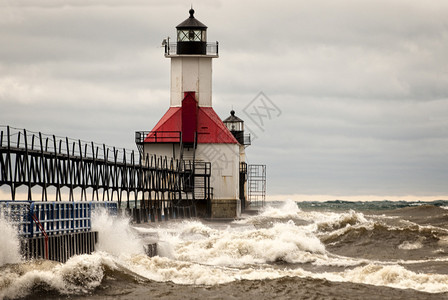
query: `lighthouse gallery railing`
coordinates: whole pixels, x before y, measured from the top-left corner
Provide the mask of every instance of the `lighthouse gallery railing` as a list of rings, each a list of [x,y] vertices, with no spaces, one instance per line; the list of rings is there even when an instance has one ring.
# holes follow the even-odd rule
[[[206,55],[218,56],[219,54],[219,44],[217,41],[214,43],[207,43],[206,48]],[[166,43],[165,45],[164,43],[165,51],[165,55],[168,56],[173,55],[177,55],[177,43]]]

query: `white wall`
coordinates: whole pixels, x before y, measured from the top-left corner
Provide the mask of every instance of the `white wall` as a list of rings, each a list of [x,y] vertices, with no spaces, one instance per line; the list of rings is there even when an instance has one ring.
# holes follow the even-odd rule
[[[196,153],[196,159],[212,162],[211,186],[214,188],[214,199],[239,199],[239,144],[199,144]]]
[[[191,91],[196,92],[196,96],[200,106],[212,107],[212,57],[198,56],[186,57],[188,56],[176,56],[171,58],[171,89],[170,106],[181,106],[181,102],[184,97],[184,92]]]
[[[146,157],[146,154],[153,155],[162,156],[166,156],[169,158],[173,157],[173,144],[169,143],[164,144],[160,143],[148,143],[144,144],[144,152]],[[175,156],[175,158],[179,158],[178,155],[178,151],[176,151]],[[175,144],[175,147],[179,148],[179,146]]]
[[[199,144],[197,147],[195,157],[196,161],[204,161],[211,162],[212,171],[210,180],[211,185],[214,189],[214,199],[239,199],[239,165],[241,154],[240,144]],[[145,153],[160,155],[169,157],[173,157],[173,144],[145,144]],[[175,144],[175,158],[179,160],[179,145]],[[184,148],[184,158],[192,156],[191,149],[188,153]]]

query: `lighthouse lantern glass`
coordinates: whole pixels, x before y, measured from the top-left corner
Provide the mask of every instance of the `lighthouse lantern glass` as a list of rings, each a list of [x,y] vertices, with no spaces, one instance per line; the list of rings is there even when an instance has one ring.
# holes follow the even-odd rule
[[[206,34],[205,30],[181,29],[183,30],[178,30],[178,41],[181,42],[197,42],[206,41]]]
[[[229,130],[232,131],[243,131],[243,122],[239,121],[226,121],[228,122],[224,122],[224,123]]]

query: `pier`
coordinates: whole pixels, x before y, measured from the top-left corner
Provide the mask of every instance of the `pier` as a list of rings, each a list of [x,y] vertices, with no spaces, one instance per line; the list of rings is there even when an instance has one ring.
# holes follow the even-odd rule
[[[8,220],[17,228],[21,243],[22,252],[25,258],[44,258],[63,262],[73,255],[93,252],[99,235],[91,230],[92,211],[101,208],[106,209],[112,214],[126,214],[136,223],[165,221],[172,219],[197,217],[196,205],[201,201],[201,206],[208,206],[212,196],[210,186],[200,185],[190,186],[199,179],[209,182],[210,172],[210,164],[205,162],[196,170],[193,162],[146,154],[144,158],[141,153],[88,142],[38,133],[6,126],[0,128],[0,188],[8,190],[10,195],[9,199],[0,199],[0,215]]]
[[[190,183],[195,182],[195,177],[206,178],[210,176],[210,166],[202,168],[203,172],[195,172],[191,162],[146,153],[144,156],[129,150],[76,140],[30,132],[24,129],[17,129],[8,127],[0,127],[0,187],[8,186],[11,200],[44,201],[62,201],[64,190],[66,195],[66,201],[97,201],[116,202],[118,209],[134,210],[133,214],[137,222],[141,209],[153,210],[153,215],[168,213],[175,217],[183,214],[190,215],[195,213],[194,203],[193,199],[208,201],[213,196],[208,185],[202,192],[192,188]],[[17,190],[23,188],[26,193],[25,199],[17,199]],[[193,193],[202,195],[201,199],[193,197]],[[40,195],[36,198],[36,191],[41,191]]]

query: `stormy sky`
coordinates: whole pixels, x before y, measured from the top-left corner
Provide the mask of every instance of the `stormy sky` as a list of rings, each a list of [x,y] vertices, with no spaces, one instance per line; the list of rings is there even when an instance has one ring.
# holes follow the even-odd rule
[[[268,194],[275,198],[294,197],[298,200],[316,199],[317,195],[331,199],[448,199],[448,1],[388,0],[230,1],[194,1],[195,17],[208,26],[208,42],[219,41],[220,58],[213,60],[213,104],[218,115],[225,119],[233,108],[252,134],[253,143],[247,150],[248,163],[268,165]],[[167,0],[84,0],[0,0],[0,124],[134,149],[134,131],[151,129],[169,107],[169,75],[170,61],[163,56],[162,40],[169,36],[174,39],[176,26],[188,17],[191,1]]]

